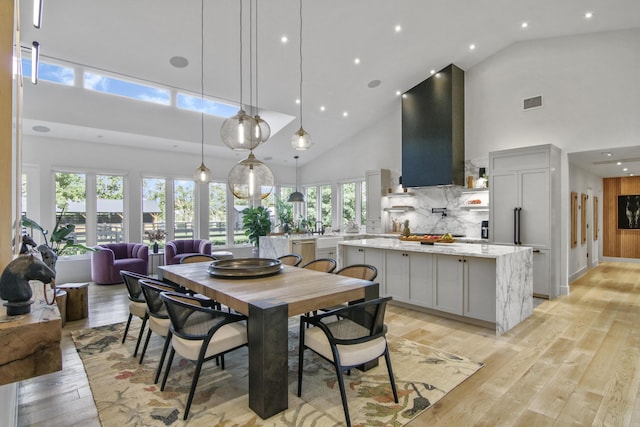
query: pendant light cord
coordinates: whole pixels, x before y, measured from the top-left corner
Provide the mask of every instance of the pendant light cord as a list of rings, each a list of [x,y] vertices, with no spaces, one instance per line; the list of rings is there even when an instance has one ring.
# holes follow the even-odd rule
[[[243,11],[243,2],[244,1],[240,0],[240,17],[239,21],[240,37],[239,39],[240,43],[240,50],[239,48],[240,55],[240,59],[239,63],[240,67],[240,74],[239,72],[240,80],[240,110],[244,109],[243,108],[243,86],[242,82],[243,78],[243,44],[242,39],[243,27],[242,23]]]
[[[303,104],[302,87],[303,80],[302,51],[302,35],[303,31],[302,30],[303,26],[302,21],[302,0],[300,0],[299,14],[300,22],[299,41],[300,39],[299,48],[299,55],[300,61],[299,65],[300,71],[300,83],[299,87],[300,97],[300,127],[303,128],[303,115],[302,108]]]
[[[201,160],[203,166],[204,164],[204,112],[205,108],[204,95],[204,0],[201,0],[201,65],[201,77],[200,81],[201,87]]]

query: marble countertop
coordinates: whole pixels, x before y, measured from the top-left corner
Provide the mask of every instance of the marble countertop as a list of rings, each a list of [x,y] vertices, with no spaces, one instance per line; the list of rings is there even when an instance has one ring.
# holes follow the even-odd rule
[[[437,243],[433,245],[423,245],[418,242],[405,242],[397,239],[376,238],[372,239],[359,239],[340,242],[338,244],[344,246],[367,247],[381,249],[387,249],[414,252],[423,253],[431,253],[451,255],[468,256],[490,258],[497,258],[503,256],[525,251],[531,251],[533,248],[520,246],[499,245],[470,243]]]

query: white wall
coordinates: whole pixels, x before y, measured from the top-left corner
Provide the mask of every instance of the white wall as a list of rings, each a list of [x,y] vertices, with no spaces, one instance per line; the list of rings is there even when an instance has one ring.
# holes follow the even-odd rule
[[[601,233],[597,241],[593,241],[593,228],[597,226],[602,230],[603,182],[601,178],[593,175],[588,171],[576,166],[570,167],[569,186],[569,191],[578,193],[578,202],[580,205],[580,195],[585,194],[589,195],[586,214],[588,227],[587,234],[587,243],[581,245],[581,210],[578,211],[578,221],[577,225],[578,235],[578,245],[574,248],[570,248],[569,255],[569,277],[573,279],[581,275],[590,267],[597,265],[602,256],[602,246]],[[599,200],[598,224],[594,224],[593,211],[593,196],[597,196]]]
[[[466,78],[466,158],[482,157],[487,151],[541,144],[553,144],[569,153],[611,147],[637,145],[640,132],[640,81],[637,74],[640,67],[640,29],[521,42],[507,48],[467,71]],[[522,112],[522,99],[543,94],[544,108]]]

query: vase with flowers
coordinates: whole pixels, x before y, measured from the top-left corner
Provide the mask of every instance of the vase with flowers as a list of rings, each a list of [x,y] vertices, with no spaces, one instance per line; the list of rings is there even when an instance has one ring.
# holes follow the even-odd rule
[[[153,245],[152,244],[152,249],[153,253],[158,253],[159,248],[158,245],[158,241],[164,240],[166,236],[166,234],[164,230],[160,229],[155,229],[153,230],[146,230],[144,233],[147,238]]]

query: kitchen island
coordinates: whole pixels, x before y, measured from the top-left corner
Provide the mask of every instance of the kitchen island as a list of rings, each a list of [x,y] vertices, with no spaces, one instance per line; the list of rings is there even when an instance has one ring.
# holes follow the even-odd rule
[[[403,242],[396,239],[383,239],[377,238],[338,242],[338,259],[341,266],[362,263],[374,265],[378,270],[377,279],[382,295],[393,297],[395,301],[417,307],[430,313],[495,328],[497,334],[503,334],[531,315],[533,310],[532,259],[532,248],[517,246],[459,243],[424,245],[417,242]]]
[[[360,233],[327,234],[323,235],[303,233],[297,234],[285,234],[262,236],[259,239],[259,256],[263,258],[276,258],[288,254],[299,254],[303,259],[300,265],[303,265],[315,259],[322,258],[337,259],[337,246],[338,242],[348,239],[362,239],[368,236]]]

